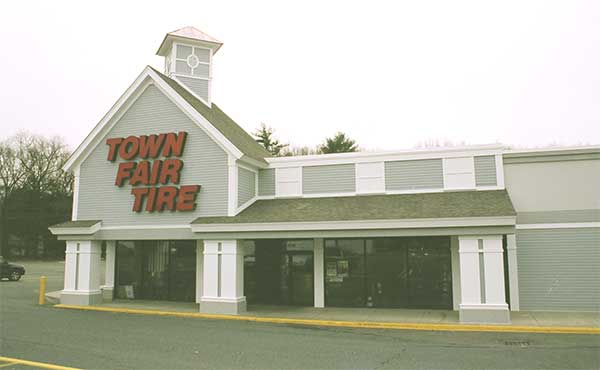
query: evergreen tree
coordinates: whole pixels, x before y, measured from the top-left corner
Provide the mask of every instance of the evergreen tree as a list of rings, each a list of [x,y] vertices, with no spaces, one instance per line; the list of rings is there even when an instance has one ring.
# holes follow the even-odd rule
[[[325,143],[319,147],[319,151],[324,154],[337,153],[353,152],[357,152],[359,148],[355,140],[350,139],[345,133],[339,132],[330,138],[326,138]]]
[[[282,150],[289,145],[283,144],[273,136],[274,131],[271,127],[267,127],[263,122],[260,127],[254,134],[256,141],[260,144],[269,152],[274,156],[282,156]]]

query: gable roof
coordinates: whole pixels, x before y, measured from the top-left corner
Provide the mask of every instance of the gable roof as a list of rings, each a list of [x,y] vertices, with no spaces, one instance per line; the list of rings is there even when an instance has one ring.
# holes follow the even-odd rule
[[[272,155],[266,150],[249,134],[219,108],[216,104],[212,103],[210,107],[195,97],[185,88],[176,81],[159,72],[155,68],[149,67],[174,90],[189,104],[218,130],[236,147],[246,156],[260,162],[266,163],[267,162],[263,159]]]
[[[407,194],[311,198],[296,198],[259,200],[234,217],[200,217],[193,221],[193,225],[280,223],[321,222],[350,221],[370,221],[461,218],[517,216],[506,189],[505,190],[471,191]]]
[[[272,155],[253,139],[253,138],[222,111],[219,107],[214,104],[209,107],[191,94],[177,82],[156,71],[153,67],[147,66],[126,91],[122,95],[108,112],[86,137],[69,158],[63,167],[65,171],[72,171],[78,163],[86,158],[90,151],[98,145],[100,139],[114,123],[113,118],[118,115],[135,94],[139,92],[144,83],[149,80],[155,83],[171,99],[182,109],[220,145],[237,159],[249,158],[257,166],[268,165],[264,158]]]

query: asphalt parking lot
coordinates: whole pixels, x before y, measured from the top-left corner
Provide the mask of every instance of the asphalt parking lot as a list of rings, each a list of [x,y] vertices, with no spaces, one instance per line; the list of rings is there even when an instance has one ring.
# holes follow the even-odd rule
[[[25,263],[27,274],[20,282],[0,282],[0,356],[70,367],[92,369],[206,369],[210,368],[299,369],[325,368],[332,369],[353,368],[376,369],[420,368],[425,369],[471,369],[488,368],[511,369],[600,369],[600,335],[501,333],[441,332],[312,327],[304,326],[186,318],[146,316],[116,313],[65,310],[36,304],[39,278],[43,273],[48,279],[48,291],[62,288],[63,266],[61,262]],[[38,367],[0,361],[0,369],[29,369]]]

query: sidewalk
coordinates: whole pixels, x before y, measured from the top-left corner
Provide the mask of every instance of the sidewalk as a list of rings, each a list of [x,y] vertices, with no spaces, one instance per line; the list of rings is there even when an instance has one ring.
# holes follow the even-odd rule
[[[458,312],[443,310],[389,309],[363,308],[327,308],[250,305],[246,314],[237,316],[205,314],[199,313],[197,303],[181,302],[133,300],[119,300],[92,307],[59,305],[55,307],[78,309],[153,315],[239,320],[262,322],[328,326],[419,330],[524,332],[600,334],[600,313],[536,312],[511,312],[512,323],[505,325],[472,325],[459,323]]]

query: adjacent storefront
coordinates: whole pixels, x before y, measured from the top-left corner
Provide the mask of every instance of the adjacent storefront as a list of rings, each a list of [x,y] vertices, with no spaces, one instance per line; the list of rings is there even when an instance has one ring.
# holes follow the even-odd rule
[[[368,152],[274,158],[211,100],[213,56],[223,44],[190,26],[167,34],[157,53],[165,58],[164,74],[148,66],[78,148],[64,167],[75,175],[72,219],[49,229],[66,243],[65,282],[61,302],[88,306],[110,300],[165,300],[197,303],[201,312],[239,314],[259,305],[407,309],[438,309],[459,311],[461,322],[509,322],[511,310],[530,309],[595,311],[600,297],[597,276],[600,217],[597,202],[600,185],[600,148],[508,151],[500,144],[388,152]],[[101,271],[101,251],[106,250],[105,272]]]

